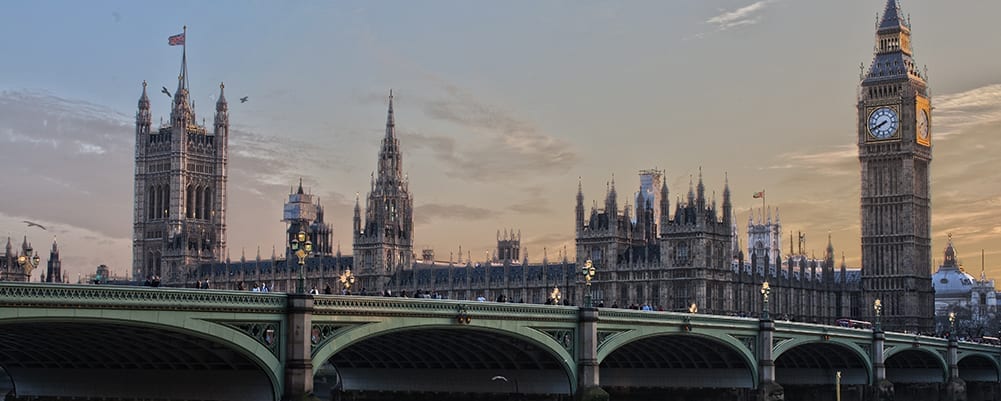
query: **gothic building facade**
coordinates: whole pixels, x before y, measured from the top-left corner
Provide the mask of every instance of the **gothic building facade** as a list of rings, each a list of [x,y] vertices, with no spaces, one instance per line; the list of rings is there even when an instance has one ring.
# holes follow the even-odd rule
[[[401,149],[395,131],[395,122],[392,91],[390,94],[385,133],[379,153],[377,172],[373,177],[367,199],[363,221],[359,200],[356,198],[353,222],[353,249],[355,272],[362,287],[369,288],[387,288],[394,274],[410,267],[414,260],[413,239],[413,199],[409,191],[408,180],[403,171]]]
[[[414,252],[413,198],[402,168],[402,155],[396,132],[391,92],[386,127],[364,212],[357,197],[353,222],[353,257],[325,256],[309,259],[306,270],[307,286],[339,286],[335,277],[350,268],[358,279],[353,290],[432,293],[452,299],[501,298],[541,303],[557,294],[570,303],[580,303],[583,297],[578,264],[590,259],[598,268],[592,287],[595,303],[606,306],[648,305],[655,309],[729,315],[755,315],[764,309],[760,288],[767,281],[772,289],[768,307],[775,318],[830,324],[843,317],[873,320],[873,300],[883,299],[884,328],[901,331],[931,332],[934,301],[930,270],[930,198],[928,174],[931,158],[930,105],[925,76],[915,68],[910,43],[910,28],[895,0],[889,0],[877,26],[874,60],[859,85],[857,135],[861,176],[862,269],[847,269],[843,255],[839,265],[830,235],[822,256],[806,255],[802,233],[797,251],[791,234],[788,253],[783,254],[783,232],[778,210],[765,207],[750,213],[746,233],[746,247],[742,246],[727,178],[723,180],[722,203],[717,206],[715,193],[708,197],[701,170],[690,181],[687,193],[672,204],[666,180],[660,170],[641,170],[639,191],[621,208],[614,178],[609,182],[602,200],[586,211],[582,183],[578,185],[575,209],[575,258],[565,253],[552,262],[544,252],[543,263],[529,264],[518,233],[498,234],[496,255],[475,263],[471,258],[436,262],[432,250],[425,250],[418,261]],[[166,175],[139,185],[140,162],[137,149],[137,198],[145,187],[157,194],[162,187],[175,195],[145,199],[151,209],[137,208],[137,222],[147,215],[165,231],[185,222],[182,198]],[[280,278],[290,289],[295,267],[274,255],[270,261],[241,262],[242,268],[208,262],[198,270],[231,284],[248,277]],[[166,252],[170,240],[154,234],[152,244],[164,247],[136,248],[148,255],[147,249]],[[222,247],[223,230],[207,241]],[[304,193],[290,195],[290,204],[307,204],[293,197]],[[174,101],[183,116],[185,102]],[[162,201],[168,206],[162,215],[158,213]],[[212,196],[225,193],[212,187]],[[168,136],[178,129],[166,126]],[[990,305],[989,295],[981,303]]]
[[[165,282],[180,282],[189,273],[183,270],[185,266],[222,260],[226,252],[226,212],[227,152],[229,131],[228,104],[224,95],[224,85],[220,86],[213,126],[209,128],[198,122],[189,92],[185,53],[183,57],[177,87],[172,97],[172,106],[169,123],[153,127],[150,99],[144,82],[136,116],[133,257],[132,275],[137,281],[152,276],[161,276]],[[169,96],[169,91],[163,87],[163,92]]]
[[[660,222],[653,221],[654,208],[644,196],[651,171],[640,171],[641,184],[634,205],[619,209],[614,181],[609,184],[602,209],[595,205],[585,219],[583,190],[578,189],[576,211],[577,261],[590,260],[598,267],[598,273],[592,284],[595,299],[608,306],[649,305],[653,308],[675,311],[697,310],[701,313],[728,315],[752,315],[762,310],[760,288],[763,282],[768,281],[773,291],[769,308],[776,317],[794,320],[832,324],[840,317],[857,316],[861,302],[858,270],[835,265],[835,252],[830,238],[823,259],[808,257],[802,252],[781,254],[781,226],[777,211],[773,220],[770,209],[766,211],[751,212],[747,229],[748,255],[740,249],[729,187],[725,181],[721,207],[707,197],[701,172],[696,186],[691,183],[686,197],[677,199],[672,213],[666,181],[659,186],[660,196],[654,198],[660,209]]]
[[[933,330],[934,292],[931,281],[930,195],[929,172],[931,158],[931,104],[925,76],[919,69],[913,57],[910,26],[896,0],[888,0],[877,27],[874,57],[868,70],[861,78],[857,107],[858,116],[857,139],[861,172],[861,213],[862,281],[867,305],[880,298],[883,302],[884,327],[888,330],[903,331],[929,331]],[[864,314],[871,317],[875,313],[869,307]]]

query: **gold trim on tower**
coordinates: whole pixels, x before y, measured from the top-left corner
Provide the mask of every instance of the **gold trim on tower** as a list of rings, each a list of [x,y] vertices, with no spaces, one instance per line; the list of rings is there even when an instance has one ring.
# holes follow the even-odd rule
[[[915,138],[917,143],[926,146],[931,146],[931,128],[932,122],[930,100],[924,97],[916,96],[915,99]]]

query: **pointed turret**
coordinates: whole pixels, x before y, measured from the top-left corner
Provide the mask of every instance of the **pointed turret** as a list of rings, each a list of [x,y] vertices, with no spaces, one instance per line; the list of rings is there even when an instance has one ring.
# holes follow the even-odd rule
[[[302,179],[300,176],[299,181],[298,188],[296,193],[303,196],[304,192],[302,184]]]
[[[216,129],[216,135],[220,135],[223,127],[228,129],[228,103],[225,97],[224,92],[225,84],[220,82],[220,90],[217,102],[216,103],[216,112],[214,121],[214,125]]]
[[[610,222],[614,220],[614,216],[618,213],[617,202],[617,194],[615,186],[614,174],[613,173],[611,180],[608,192],[606,198],[606,213],[608,213],[610,217]]]
[[[182,62],[180,72],[178,76],[178,84],[174,94],[171,118],[173,126],[177,127],[186,128],[189,124],[193,124],[196,120],[193,106],[190,101],[188,87],[188,80],[186,64],[186,48],[182,54]]]
[[[688,206],[692,206],[695,202],[695,195],[692,176],[690,175],[689,189],[687,203],[688,201]]]
[[[575,226],[578,234],[582,233],[584,229],[584,198],[582,190],[582,182],[580,177],[578,177],[578,190],[576,198],[575,219]]]
[[[725,173],[725,178],[723,196],[723,212],[723,224],[729,225],[733,223],[732,216],[733,213],[731,199],[731,195],[728,180],[728,173]]]
[[[356,193],[356,202],[354,208],[353,225],[354,235],[356,239],[361,235],[361,225],[360,202],[359,195],[360,194]]]
[[[702,169],[700,165],[699,170],[699,177],[697,187],[697,206],[699,210],[704,210],[706,206],[705,187],[703,182]]]
[[[228,103],[225,97],[224,92],[224,87],[225,87],[224,83],[220,83],[220,92],[216,104],[216,112],[223,112],[228,111]]]
[[[662,232],[666,228],[668,220],[670,222],[669,213],[670,212],[669,205],[669,191],[665,175],[662,179],[661,193],[660,200],[660,214],[661,218],[659,222]]]
[[[9,256],[13,256],[13,248],[10,235],[9,237],[8,235],[8,240],[6,246],[6,250],[5,255],[9,257]]]

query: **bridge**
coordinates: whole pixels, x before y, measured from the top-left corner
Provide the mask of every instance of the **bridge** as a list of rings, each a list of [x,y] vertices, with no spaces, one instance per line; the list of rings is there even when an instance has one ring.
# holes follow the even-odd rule
[[[180,400],[295,400],[350,395],[358,399],[420,399],[424,396],[493,399],[516,395],[525,399],[648,399],[651,394],[703,400],[752,400],[776,382],[784,388],[787,399],[834,400],[837,371],[843,400],[879,399],[880,388],[892,388],[898,399],[921,401],[945,399],[994,400],[1001,396],[1001,347],[907,334],[746,318],[615,309],[424,299],[286,294],[159,288],[0,282],[0,390],[14,399],[49,397]]]

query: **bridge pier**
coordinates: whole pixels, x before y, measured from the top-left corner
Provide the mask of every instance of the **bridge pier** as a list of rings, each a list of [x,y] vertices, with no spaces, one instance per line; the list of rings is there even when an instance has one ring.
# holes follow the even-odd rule
[[[599,367],[597,359],[597,348],[598,344],[597,335],[598,309],[591,307],[580,307],[578,314],[578,327],[580,342],[578,349],[578,374],[577,401],[607,401],[609,397],[608,393],[600,387],[599,378]]]
[[[873,380],[870,389],[870,394],[869,399],[875,401],[893,401],[895,392],[894,384],[886,379],[885,354],[885,334],[882,330],[877,328],[873,332],[873,338],[871,355],[873,370]],[[903,395],[902,399],[914,400],[918,399],[904,397]]]
[[[768,400],[771,393],[778,391],[782,392],[782,386],[775,382],[775,365],[773,355],[773,340],[775,328],[774,320],[764,318],[759,321],[758,367],[759,375],[758,389],[759,398],[763,400]]]
[[[288,294],[287,302],[287,323],[286,327],[284,369],[285,377],[283,401],[297,401],[310,399],[313,391],[313,368],[311,350],[311,334],[310,329],[312,324],[313,296],[305,294]]]
[[[967,387],[965,381],[960,378],[958,364],[958,342],[954,331],[950,329],[947,352],[947,362],[949,366],[949,380],[945,385],[941,397],[941,401],[967,401]]]

